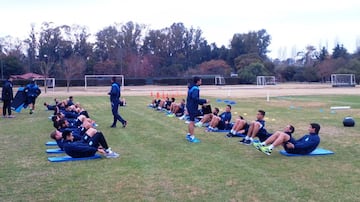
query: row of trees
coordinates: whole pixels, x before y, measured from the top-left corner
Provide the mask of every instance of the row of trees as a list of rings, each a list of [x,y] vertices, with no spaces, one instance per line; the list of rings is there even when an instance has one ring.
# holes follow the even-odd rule
[[[130,21],[124,24],[114,24],[103,29],[93,36],[87,31],[86,27],[77,25],[71,26],[64,25],[56,26],[52,23],[43,23],[39,32],[32,25],[28,39],[14,40],[10,37],[0,38],[0,50],[1,72],[3,76],[31,72],[40,73],[49,77],[70,80],[76,78],[82,78],[86,74],[122,74],[128,77],[139,77],[143,78],[156,77],[177,77],[198,74],[217,74],[227,76],[236,72],[244,83],[254,83],[257,75],[274,75],[282,81],[327,81],[332,73],[354,73],[360,76],[360,50],[353,54],[349,54],[344,46],[337,45],[330,54],[325,47],[318,51],[312,46],[308,46],[305,52],[296,59],[288,59],[284,61],[276,60],[271,60],[267,57],[268,47],[271,42],[271,37],[264,29],[241,34],[234,34],[229,47],[223,46],[219,47],[214,43],[209,44],[204,38],[200,29],[186,28],[183,23],[175,23],[168,27],[157,30],[149,30],[147,26],[135,23]]]

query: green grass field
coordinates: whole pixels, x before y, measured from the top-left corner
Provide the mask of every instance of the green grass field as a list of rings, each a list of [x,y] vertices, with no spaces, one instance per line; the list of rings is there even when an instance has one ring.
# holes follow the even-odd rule
[[[44,143],[50,141],[49,134],[54,129],[48,118],[50,111],[45,111],[42,105],[44,101],[51,102],[53,98],[39,98],[35,114],[29,115],[27,110],[23,111],[14,119],[0,119],[0,157],[0,201],[360,201],[360,163],[359,159],[360,149],[359,124],[352,128],[343,128],[342,123],[343,118],[349,115],[358,120],[360,111],[360,96],[320,96],[282,97],[272,98],[269,103],[262,99],[236,99],[237,104],[232,107],[233,116],[242,115],[249,121],[254,120],[257,109],[264,109],[267,113],[267,129],[271,131],[282,130],[286,124],[291,123],[296,127],[295,135],[296,139],[306,133],[309,122],[318,122],[322,127],[320,131],[321,141],[320,147],[335,151],[334,155],[311,157],[285,157],[277,152],[282,148],[276,148],[271,156],[267,156],[250,146],[241,145],[238,138],[225,138],[223,133],[206,133],[203,128],[196,128],[196,135],[202,142],[198,144],[188,143],[185,139],[188,125],[178,119],[166,117],[163,113],[155,111],[145,106],[150,102],[150,97],[126,97],[129,106],[120,109],[121,114],[128,120],[128,128],[109,128],[112,120],[108,97],[74,97],[87,109],[91,116],[99,125],[98,129],[104,133],[112,149],[121,154],[121,158],[58,163],[48,163]],[[351,105],[351,110],[330,111],[330,106],[340,106]],[[213,107],[225,108],[225,103],[218,103],[215,98],[210,98]]]

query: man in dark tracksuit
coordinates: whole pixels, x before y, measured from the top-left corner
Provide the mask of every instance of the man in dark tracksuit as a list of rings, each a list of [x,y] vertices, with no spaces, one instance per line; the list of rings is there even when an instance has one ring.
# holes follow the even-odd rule
[[[311,123],[308,130],[309,130],[309,134],[305,135],[304,136],[297,140],[291,138],[289,142],[284,145],[284,148],[287,153],[298,154],[308,154],[315,150],[319,144],[320,142],[320,138],[318,134],[320,130],[320,125],[316,123]]]
[[[29,105],[30,109],[30,114],[33,114],[34,108],[35,110],[35,105],[37,97],[41,94],[41,90],[40,89],[36,84],[34,80],[32,80],[25,88],[25,92],[27,96],[26,106]]]
[[[12,78],[9,77],[4,83],[2,90],[2,94],[3,108],[3,117],[6,117],[6,111],[8,112],[8,116],[7,117],[11,118],[15,117],[11,115],[11,105],[13,98],[14,100],[13,93],[13,89]]]
[[[120,86],[116,81],[116,77],[112,77],[111,81],[112,81],[111,89],[109,93],[108,93],[110,96],[111,106],[113,117],[113,122],[111,126],[110,127],[114,128],[116,127],[116,123],[118,120],[122,123],[123,127],[126,127],[127,123],[127,121],[122,118],[118,112],[118,108],[120,103],[120,97],[121,93],[120,90]]]
[[[196,117],[200,115],[200,113],[198,109],[198,105],[202,105],[209,102],[208,100],[204,99],[200,99],[200,92],[199,86],[201,85],[202,81],[200,77],[195,76],[193,79],[193,84],[189,86],[189,90],[188,90],[186,106],[190,118],[190,122],[188,125],[188,133],[186,137],[186,138],[189,142],[193,142],[195,143],[200,141],[194,137],[194,130],[195,124],[194,122]]]
[[[94,156],[96,152],[102,153],[103,154],[108,158],[116,158],[120,155],[116,153],[112,151],[111,152],[111,148],[109,148],[106,140],[104,136],[101,132],[95,131],[97,130],[93,128],[89,128],[86,132],[81,141],[74,141],[74,138],[71,131],[70,130],[66,130],[62,133],[62,137],[64,141],[63,144],[63,148],[66,154],[74,158],[78,158],[89,157]]]
[[[319,144],[320,142],[320,138],[318,134],[320,130],[320,125],[317,123],[311,123],[308,129],[309,133],[300,138],[301,139],[296,140],[290,135],[287,133],[278,131],[269,137],[269,140],[267,140],[258,147],[256,146],[260,144],[254,143],[254,146],[258,148],[259,150],[268,155],[270,155],[274,147],[281,145],[283,145],[284,148],[287,153],[296,154],[308,154],[315,150]],[[269,146],[262,146],[266,144],[267,143],[271,143],[271,145]],[[293,131],[291,133],[295,130],[291,130]]]

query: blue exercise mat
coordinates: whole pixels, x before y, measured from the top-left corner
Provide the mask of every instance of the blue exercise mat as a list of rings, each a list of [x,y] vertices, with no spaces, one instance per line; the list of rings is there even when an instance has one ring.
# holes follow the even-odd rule
[[[229,133],[231,131],[229,130],[224,130],[216,129],[212,129],[206,128],[206,132],[225,132]]]
[[[316,149],[312,152],[308,154],[303,155],[301,154],[294,154],[288,153],[284,150],[279,150],[280,154],[287,156],[312,156],[323,155],[327,155],[334,154],[334,152],[332,151],[321,148],[318,148]]]
[[[69,156],[62,156],[52,157],[48,157],[48,161],[53,162],[62,162],[73,161],[90,160],[95,159],[102,158],[101,155],[97,154],[93,155],[95,156],[80,158],[73,158]]]
[[[55,148],[51,149],[46,149],[46,153],[51,154],[55,154],[64,153],[64,151],[59,148]]]
[[[57,146],[57,143],[54,141],[49,141],[44,144],[47,146]]]

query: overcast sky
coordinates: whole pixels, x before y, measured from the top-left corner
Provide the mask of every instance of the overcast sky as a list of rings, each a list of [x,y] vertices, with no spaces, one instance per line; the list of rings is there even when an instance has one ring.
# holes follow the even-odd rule
[[[90,33],[94,34],[104,28],[115,23],[125,23],[129,21],[147,25],[152,29],[159,29],[167,27],[174,23],[181,22],[188,28],[192,27],[202,29],[204,38],[210,43],[215,42],[219,48],[222,44],[227,47],[234,33],[244,33],[266,29],[272,40],[268,50],[272,51],[268,55],[273,58],[284,57],[284,50],[287,57],[291,57],[294,52],[304,50],[307,45],[312,45],[318,48],[324,46],[331,52],[336,43],[342,44],[351,53],[355,51],[357,46],[360,46],[360,0],[329,0],[325,1],[307,0],[298,1],[286,0],[250,0],[246,1],[234,0],[213,1],[209,0],[184,0],[180,1],[162,0],[0,0],[0,38],[9,35],[23,39],[28,37],[33,22],[38,30],[43,22],[52,22],[56,25],[71,25],[75,24],[88,26]]]

